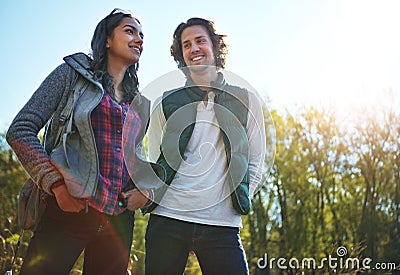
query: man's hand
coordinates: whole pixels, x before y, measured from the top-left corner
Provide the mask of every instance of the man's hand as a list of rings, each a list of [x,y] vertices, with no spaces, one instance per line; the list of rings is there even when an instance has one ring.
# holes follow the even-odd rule
[[[150,192],[147,190],[143,190],[133,189],[126,192],[122,193],[123,197],[127,200],[127,209],[134,211],[146,205],[151,198],[150,197]]]
[[[57,203],[61,210],[65,212],[75,212],[75,213],[79,212],[85,208],[85,200],[83,199],[79,199],[71,196],[67,189],[66,185],[64,184],[60,184],[62,185],[58,185],[51,189],[55,196]]]

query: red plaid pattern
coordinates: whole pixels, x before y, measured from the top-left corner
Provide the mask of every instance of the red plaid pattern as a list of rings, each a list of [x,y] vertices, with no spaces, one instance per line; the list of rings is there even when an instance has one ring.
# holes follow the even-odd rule
[[[89,206],[103,213],[110,215],[116,215],[122,213],[125,209],[118,205],[118,196],[121,191],[125,191],[133,188],[132,182],[128,182],[130,178],[124,162],[124,158],[122,144],[122,131],[125,118],[129,110],[130,121],[134,121],[129,129],[130,139],[134,142],[142,125],[138,113],[131,109],[129,109],[130,103],[126,102],[119,104],[112,99],[107,92],[105,93],[100,103],[92,112],[91,117],[91,121],[97,147],[99,162],[99,180],[95,195],[89,201]]]

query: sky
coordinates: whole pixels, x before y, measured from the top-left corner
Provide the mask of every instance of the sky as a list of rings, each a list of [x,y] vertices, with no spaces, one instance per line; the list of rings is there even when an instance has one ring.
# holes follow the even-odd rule
[[[64,56],[77,52],[89,53],[92,35],[97,23],[116,7],[131,10],[141,22],[144,34],[144,50],[140,62],[139,76],[140,88],[144,94],[154,101],[155,95],[146,95],[146,87],[161,76],[176,69],[176,65],[169,52],[173,33],[178,24],[192,17],[202,17],[214,21],[219,33],[226,34],[229,51],[226,69],[240,76],[253,86],[268,104],[270,108],[293,110],[300,106],[336,106],[347,112],[360,105],[373,105],[380,101],[388,91],[400,96],[400,1],[394,0],[279,0],[217,1],[213,0],[193,1],[149,1],[72,0],[64,1],[44,0],[40,1],[10,0],[0,0],[0,90],[2,97],[0,104],[0,132],[5,131],[14,117],[48,74],[61,63]]]

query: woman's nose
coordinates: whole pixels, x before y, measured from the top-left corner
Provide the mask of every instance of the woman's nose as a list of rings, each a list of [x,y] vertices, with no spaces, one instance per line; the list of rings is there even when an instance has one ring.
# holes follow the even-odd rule
[[[143,38],[142,37],[138,35],[139,36],[135,36],[135,43],[142,45],[143,43]]]

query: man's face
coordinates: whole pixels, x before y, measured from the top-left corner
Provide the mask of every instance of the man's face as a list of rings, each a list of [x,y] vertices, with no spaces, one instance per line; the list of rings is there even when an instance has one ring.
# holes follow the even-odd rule
[[[216,62],[213,49],[213,45],[211,39],[208,34],[206,28],[200,25],[195,25],[185,28],[181,35],[183,57],[186,64],[191,70],[193,72],[194,66],[202,65],[209,66],[215,66]]]

